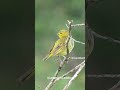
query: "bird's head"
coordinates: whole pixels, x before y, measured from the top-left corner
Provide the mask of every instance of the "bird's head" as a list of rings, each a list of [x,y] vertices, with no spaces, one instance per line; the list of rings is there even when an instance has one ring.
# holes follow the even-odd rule
[[[57,35],[60,37],[58,38],[68,37],[69,35],[69,31],[67,30],[60,30]]]

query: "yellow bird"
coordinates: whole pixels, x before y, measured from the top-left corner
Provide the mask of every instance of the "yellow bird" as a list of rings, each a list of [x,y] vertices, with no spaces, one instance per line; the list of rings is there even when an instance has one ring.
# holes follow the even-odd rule
[[[69,31],[67,30],[60,30],[57,35],[58,35],[59,38],[55,43],[53,47],[50,51],[48,55],[44,58],[43,59],[43,60],[47,60],[49,58],[53,56],[63,56],[67,55],[67,48],[66,47],[67,41],[69,37]],[[71,52],[74,47],[74,40],[71,36],[68,44],[69,54]]]

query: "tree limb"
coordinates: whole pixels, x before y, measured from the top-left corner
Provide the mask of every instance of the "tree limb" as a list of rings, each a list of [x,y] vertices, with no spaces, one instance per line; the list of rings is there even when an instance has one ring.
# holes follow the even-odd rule
[[[85,65],[85,59],[81,64],[81,65],[77,71],[69,81],[67,85],[63,88],[63,90],[67,90],[70,85],[71,85],[73,81],[78,75]]]

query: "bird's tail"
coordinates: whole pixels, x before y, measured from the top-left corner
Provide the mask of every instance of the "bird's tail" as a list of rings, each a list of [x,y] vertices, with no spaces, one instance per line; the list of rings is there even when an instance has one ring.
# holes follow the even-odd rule
[[[52,56],[52,54],[49,54],[41,60],[45,61],[46,60]]]

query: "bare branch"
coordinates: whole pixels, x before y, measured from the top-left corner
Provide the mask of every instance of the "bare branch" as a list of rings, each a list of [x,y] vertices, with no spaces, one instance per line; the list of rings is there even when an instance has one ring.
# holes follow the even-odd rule
[[[69,36],[66,44],[67,51],[67,55],[66,58],[70,57],[69,56],[69,51],[68,44],[71,37],[71,28],[73,27],[71,27],[73,20],[69,21],[68,19],[67,21],[69,25],[69,29],[68,27],[69,32]]]
[[[112,42],[120,44],[120,40],[116,40],[110,37],[103,36],[93,31],[92,30],[93,35],[99,38]]]
[[[85,24],[83,23],[81,24],[77,24],[71,25],[72,27],[81,26],[85,26]]]
[[[104,77],[111,78],[120,78],[120,74],[98,74],[100,75],[96,74],[98,75],[88,75],[85,77],[94,78],[106,78]]]
[[[69,28],[67,24],[65,24],[67,28]]]
[[[73,38],[72,39],[76,42],[82,44],[86,44],[84,42],[78,41]]]
[[[86,58],[84,57],[69,57],[69,59],[75,59],[84,60]]]
[[[54,77],[57,77],[63,66],[64,65],[67,58],[64,58],[63,62],[62,60],[61,62],[58,68],[58,69],[54,75]],[[53,78],[44,90],[49,90],[54,84],[54,80],[55,82],[56,78]]]
[[[77,71],[73,76],[68,83],[63,89],[63,90],[67,90],[70,85],[71,85],[73,81],[78,75],[85,65],[85,59],[81,64],[81,65]]]
[[[81,63],[74,68],[69,71],[63,75],[56,79],[54,83],[57,83],[55,82],[65,77],[69,74],[76,70],[80,67],[81,67],[82,63]],[[83,60],[83,62],[84,62],[84,61]]]
[[[33,65],[32,67],[19,77],[16,79],[16,82],[20,84],[21,84],[25,81],[29,79],[33,74],[34,76],[35,70],[35,66]]]
[[[111,88],[108,90],[120,90],[120,82],[119,80],[117,84],[116,84]]]

